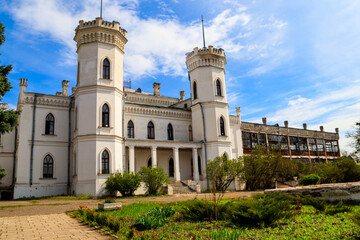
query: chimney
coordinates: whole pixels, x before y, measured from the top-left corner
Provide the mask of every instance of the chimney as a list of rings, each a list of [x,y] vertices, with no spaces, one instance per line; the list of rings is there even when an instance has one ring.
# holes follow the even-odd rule
[[[181,90],[183,91],[180,91],[180,100],[185,100],[185,91]]]
[[[339,133],[339,128],[335,128],[335,131],[338,135]]]
[[[236,107],[236,110],[237,116],[240,116],[241,111],[240,107]]]
[[[161,84],[159,83],[154,82],[153,85],[154,94],[155,96],[159,96],[160,94],[160,88]]]
[[[76,91],[76,87],[72,87],[71,91],[72,89],[72,95],[74,95]]]
[[[322,126],[320,126],[320,131],[324,132],[322,131],[324,131],[324,127]]]
[[[288,127],[288,121],[284,121],[284,125],[287,129]]]
[[[263,124],[266,125],[267,125],[267,121],[266,117],[263,117],[262,120]]]
[[[68,80],[63,80],[62,83],[62,90],[63,88],[62,93],[63,96],[68,96],[68,92],[69,82]]]
[[[307,130],[307,124],[305,123],[303,123],[303,129],[306,130]]]
[[[20,83],[19,81],[20,90],[18,102],[18,110],[20,110],[19,105],[20,104],[24,103],[25,97],[24,95],[26,90],[28,80],[24,78],[21,78],[19,79]]]
[[[6,111],[8,106],[8,104],[6,103],[0,103],[0,106],[2,111]]]

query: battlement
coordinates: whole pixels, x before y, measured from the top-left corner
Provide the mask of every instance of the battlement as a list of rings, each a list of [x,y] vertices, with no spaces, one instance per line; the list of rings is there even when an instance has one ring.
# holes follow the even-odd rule
[[[194,56],[199,55],[206,55],[211,54],[216,55],[220,57],[225,57],[225,54],[224,49],[219,48],[219,49],[212,47],[214,46],[209,45],[208,48],[203,48],[199,49],[198,47],[195,47],[193,51],[191,52],[186,53],[186,61]]]
[[[210,66],[221,68],[225,69],[226,59],[225,53],[223,49],[219,48],[220,49],[217,49],[210,45],[208,48],[204,48],[200,49],[197,47],[191,52],[186,53],[186,64],[189,71],[191,71],[199,67]]]
[[[19,86],[22,86],[27,87],[27,84],[28,80],[24,78],[20,78],[19,81]]]
[[[84,29],[96,27],[102,27],[114,30],[119,31],[123,34],[124,37],[126,37],[127,31],[124,29],[120,27],[120,23],[116,21],[110,22],[102,20],[102,18],[98,17],[95,20],[84,22],[84,20],[80,20],[79,23],[79,24],[75,30],[76,32],[81,29]]]

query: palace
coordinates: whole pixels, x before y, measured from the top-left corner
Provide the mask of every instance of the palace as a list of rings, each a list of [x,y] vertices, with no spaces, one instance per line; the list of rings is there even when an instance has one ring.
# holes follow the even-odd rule
[[[226,91],[225,71],[226,59],[224,50],[209,46],[186,53],[186,61],[191,87],[191,98],[185,99],[185,92],[180,90],[179,99],[160,95],[160,83],[153,83],[153,93],[148,93],[124,87],[123,76],[123,58],[127,32],[121,28],[119,22],[109,22],[98,18],[88,22],[80,21],[75,31],[74,39],[77,44],[77,67],[76,86],[68,92],[69,80],[62,81],[62,91],[55,94],[43,94],[26,92],[26,88],[31,82],[26,79],[20,79],[20,90],[17,108],[22,111],[16,130],[1,136],[0,149],[0,168],[6,168],[7,175],[0,183],[1,199],[71,194],[91,194],[96,197],[105,194],[104,185],[106,178],[112,173],[119,171],[138,172],[142,166],[162,167],[174,183],[181,181],[199,191],[208,188],[205,174],[206,162],[224,154],[229,158],[236,158],[247,153],[257,145],[267,146],[273,148],[280,145],[282,154],[288,159],[299,159],[306,162],[332,160],[339,155],[338,128],[335,133],[324,132],[323,126],[319,131],[308,130],[305,123],[303,129],[290,128],[286,120],[284,126],[267,125],[265,117],[262,124],[241,122],[240,107],[236,108],[236,115],[229,115]],[[238,190],[242,187],[238,181],[231,187]],[[6,104],[2,104],[1,108],[6,109]]]

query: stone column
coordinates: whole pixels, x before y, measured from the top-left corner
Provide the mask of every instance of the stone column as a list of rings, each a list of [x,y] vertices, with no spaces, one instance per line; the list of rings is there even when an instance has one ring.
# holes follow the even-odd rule
[[[175,173],[174,172],[175,177],[175,181],[180,181],[181,177],[180,179],[180,175],[179,158],[179,149],[176,147],[173,148],[174,165],[174,169]]]
[[[129,171],[130,173],[134,173],[135,171],[135,153],[134,146],[129,146]]]
[[[152,167],[155,168],[157,167],[157,148],[155,147],[151,147],[151,153],[152,163]]]
[[[193,152],[192,150],[193,156],[193,180],[197,182],[199,181],[199,177],[198,164],[198,153],[197,148],[193,148]]]

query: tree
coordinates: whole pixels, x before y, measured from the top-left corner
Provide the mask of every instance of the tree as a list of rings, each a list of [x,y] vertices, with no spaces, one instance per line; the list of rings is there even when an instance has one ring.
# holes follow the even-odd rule
[[[353,138],[352,139],[352,145],[355,149],[355,153],[358,160],[360,160],[360,121],[355,123],[355,131],[351,133],[347,133],[347,137]]]
[[[0,110],[0,134],[3,134],[12,131],[16,125],[20,111],[10,110]],[[10,72],[12,70],[12,66],[10,65],[4,66],[6,65],[1,65],[0,68],[0,100],[1,102],[3,96],[12,88],[10,83],[8,80],[7,76]],[[5,41],[5,36],[4,34],[5,28],[1,22],[0,23],[0,47]]]
[[[144,183],[147,190],[147,194],[154,195],[159,193],[163,185],[166,184],[170,183],[171,180],[167,176],[162,167],[155,168],[149,167],[142,167],[139,173]]]
[[[111,176],[107,178],[105,184],[106,184],[105,188],[109,193],[113,195],[114,193],[115,195],[118,190],[122,195],[123,197],[128,196],[133,196],[135,191],[139,187],[141,182],[141,178],[138,174],[134,173],[130,173],[124,172],[123,175],[120,171],[115,172],[117,173],[111,174]]]
[[[240,176],[243,170],[243,164],[241,156],[237,159],[227,159],[226,155],[220,156],[222,157],[217,157],[213,160],[209,162],[206,168],[207,177],[211,183],[211,190],[213,194],[214,211],[215,221],[218,217],[218,205],[223,197],[225,192],[236,178]]]
[[[0,169],[0,180],[6,176],[7,175],[5,169]]]

